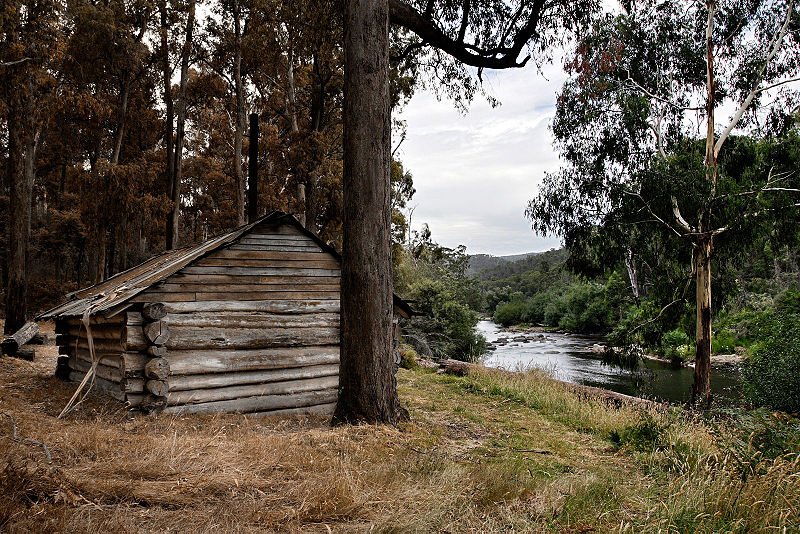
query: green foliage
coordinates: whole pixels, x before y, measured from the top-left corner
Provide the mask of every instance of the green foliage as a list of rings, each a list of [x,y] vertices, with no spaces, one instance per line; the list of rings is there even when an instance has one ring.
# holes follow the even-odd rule
[[[674,363],[683,363],[692,357],[694,351],[689,336],[681,329],[675,329],[663,334],[661,341],[661,355],[669,359]]]
[[[725,329],[715,331],[712,337],[712,352],[715,354],[734,354],[737,343],[735,338],[731,332]]]
[[[493,317],[493,321],[506,327],[515,324],[522,323],[526,308],[526,302],[518,300],[514,301],[504,302],[497,307]]]
[[[485,340],[473,330],[478,320],[478,314],[464,302],[463,296],[458,294],[458,288],[445,279],[436,280],[424,279],[411,285],[407,293],[412,300],[416,301],[415,307],[426,315],[422,318],[413,320],[411,330],[418,335],[422,333],[434,358],[450,358],[465,361],[474,361],[485,351]]]
[[[775,319],[771,324],[768,336],[753,349],[753,353],[743,368],[743,373],[746,395],[754,405],[792,413],[800,413],[800,314],[776,314]]]
[[[544,324],[548,326],[555,326],[571,332],[594,333],[604,333],[610,328],[612,314],[606,296],[606,286],[595,282],[577,282],[564,288],[554,288],[538,293],[527,299],[521,294],[511,295],[509,300],[497,306],[494,316],[494,321],[505,326],[516,324]]]
[[[430,230],[425,227],[421,233],[416,234],[415,240],[395,257],[395,291],[405,298],[415,301],[413,306],[425,316],[410,319],[403,324],[404,338],[417,352],[437,358],[450,358],[465,361],[474,361],[485,352],[485,339],[474,331],[479,318],[475,310],[481,308],[482,298],[475,281],[464,277],[468,259],[463,246],[453,249],[441,246],[431,240]]]

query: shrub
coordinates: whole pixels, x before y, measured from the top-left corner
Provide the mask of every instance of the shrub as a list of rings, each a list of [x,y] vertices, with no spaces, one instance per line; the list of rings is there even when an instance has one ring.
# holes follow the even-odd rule
[[[406,338],[420,351],[423,339],[432,356],[438,358],[449,358],[472,362],[485,352],[485,339],[474,331],[479,316],[465,303],[451,280],[437,280],[425,279],[411,285],[409,294],[416,301],[418,309],[424,313],[425,317],[412,319],[404,327]]]
[[[516,300],[517,301],[504,302],[497,306],[493,318],[495,322],[504,326],[508,326],[521,323],[526,310],[526,304],[524,301]]]
[[[668,426],[657,420],[650,412],[644,412],[639,420],[619,430],[612,430],[610,433],[610,440],[618,447],[626,446],[634,450],[642,452],[652,452],[660,445],[663,440],[662,436],[666,430]]]
[[[417,360],[418,356],[417,352],[411,346],[407,344],[401,344],[398,348],[401,360],[400,363],[400,367],[406,369],[414,369],[419,367]]]
[[[690,339],[682,329],[675,329],[664,334],[661,341],[661,355],[669,359],[674,363],[683,363],[692,357],[693,348]]]
[[[767,338],[753,349],[753,353],[743,369],[743,377],[746,395],[754,405],[791,413],[800,413],[800,315],[790,314],[788,315],[776,315],[775,327]]]
[[[724,329],[717,332],[716,331],[712,337],[712,352],[715,354],[730,354],[734,352],[737,343],[732,333],[726,329]]]

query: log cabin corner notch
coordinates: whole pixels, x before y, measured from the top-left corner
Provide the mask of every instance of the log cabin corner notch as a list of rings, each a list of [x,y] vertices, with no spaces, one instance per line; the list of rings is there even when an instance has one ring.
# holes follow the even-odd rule
[[[218,412],[264,413],[269,415],[332,414],[338,394],[339,349],[340,255],[290,215],[274,211],[245,226],[193,246],[164,253],[96,285],[68,295],[69,301],[40,315],[37,319],[55,319],[60,358],[57,376],[79,382],[91,366],[86,330],[80,323],[85,311],[90,310],[90,327],[97,357],[96,385],[115,398],[141,410],[180,414]],[[415,313],[401,298],[394,296],[394,316],[408,317]]]

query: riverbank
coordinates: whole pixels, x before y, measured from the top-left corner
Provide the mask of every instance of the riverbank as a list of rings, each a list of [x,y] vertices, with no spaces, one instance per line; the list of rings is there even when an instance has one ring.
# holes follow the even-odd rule
[[[538,371],[519,374],[478,371],[459,377],[417,370],[398,373],[400,399],[412,417],[398,429],[365,425],[330,428],[324,418],[274,420],[237,415],[129,417],[116,401],[94,394],[64,421],[55,417],[75,388],[52,377],[54,362],[45,355],[33,362],[0,358],[0,409],[14,417],[20,441],[13,441],[10,420],[3,418],[0,458],[0,529],[11,532],[163,531],[322,532],[609,532],[796,530],[800,525],[793,503],[800,501],[797,450],[771,459],[747,449],[752,441],[740,440],[735,424],[707,423],[678,409],[625,406],[588,399],[556,386]],[[730,461],[733,443],[744,443],[736,458],[748,458],[753,465]],[[41,446],[27,439],[46,444],[53,461],[49,464]]]
[[[476,328],[494,348],[481,360],[486,366],[514,371],[532,368],[543,369],[557,379],[568,382],[606,389],[622,394],[656,399],[680,404],[689,401],[693,379],[693,368],[676,366],[662,359],[644,359],[638,369],[633,371],[605,364],[603,354],[605,350],[604,341],[601,337],[551,331],[543,332],[532,329],[506,329],[490,321],[481,321]],[[712,363],[712,386],[716,392],[715,399],[722,406],[735,406],[741,401],[740,366],[726,364],[715,358]]]

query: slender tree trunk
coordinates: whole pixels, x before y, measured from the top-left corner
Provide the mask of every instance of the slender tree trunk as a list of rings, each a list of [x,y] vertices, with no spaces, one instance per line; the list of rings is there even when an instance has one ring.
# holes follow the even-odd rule
[[[192,46],[195,15],[195,0],[191,0],[189,4],[185,40],[181,56],[181,74],[179,88],[177,119],[177,132],[175,150],[175,164],[173,185],[171,195],[174,207],[171,215],[172,237],[172,248],[177,248],[179,241],[179,225],[180,195],[182,176],[182,160],[185,135],[185,125],[187,105],[186,98],[189,62]]]
[[[634,299],[638,302],[640,298],[640,287],[635,263],[633,261],[632,249],[628,248],[625,253],[625,264],[631,285],[632,292]]]
[[[242,36],[240,16],[240,8],[238,0],[234,0],[233,5],[235,46],[234,55],[234,85],[236,105],[236,113],[234,133],[234,168],[236,187],[236,199],[237,221],[239,225],[245,224],[245,184],[242,161],[243,149],[243,131],[245,126],[244,91],[241,69],[242,55]]]
[[[288,89],[287,94],[291,131],[296,134],[299,130],[297,115],[296,92],[294,74],[294,52],[290,43],[287,58],[287,81]]]
[[[111,159],[111,164],[116,165],[118,164],[125,131],[126,120],[131,84],[131,80],[126,80],[123,84],[121,101],[120,106],[118,128],[116,134],[114,146]]]
[[[391,257],[390,250],[390,120],[388,61],[389,17],[387,0],[345,0],[345,22],[344,137],[343,141],[344,159],[344,237],[342,273],[340,393],[333,419],[333,423],[362,422],[395,424],[401,414],[393,366]]]
[[[712,325],[711,294],[711,254],[713,242],[712,221],[710,202],[700,215],[698,233],[695,248],[696,300],[696,352],[694,378],[692,389],[692,404],[709,407],[711,400],[710,369]],[[707,133],[705,158],[704,162],[706,179],[710,187],[710,199],[715,198],[717,181],[717,163],[714,149],[715,139],[714,123],[715,117],[715,92],[713,32],[716,6],[715,0],[707,0],[706,4],[708,11],[706,28],[707,78],[706,84],[707,96],[706,106],[707,116]]]
[[[305,183],[306,187],[306,199],[305,206],[306,228],[317,234],[319,230],[318,219],[320,211],[318,190],[319,176],[319,163],[315,154],[315,159],[306,175]],[[314,53],[313,58],[313,67],[310,123],[311,129],[315,132],[322,132],[324,125],[323,119],[324,111],[326,85],[321,75],[318,54]],[[318,153],[315,149],[314,154]]]
[[[161,24],[160,31],[162,62],[163,94],[165,105],[165,129],[164,133],[166,165],[166,181],[170,198],[174,198],[175,165],[173,139],[174,117],[171,72],[169,57],[168,28],[168,17],[166,1],[162,0],[159,7]],[[178,210],[175,206],[167,216],[165,232],[167,249],[174,249],[176,245],[175,238],[178,229],[173,225],[173,214]]]
[[[93,247],[94,245],[93,257],[90,262],[91,275],[93,283],[97,284],[103,281],[105,272],[106,254],[107,244],[106,231],[103,229],[98,229],[92,237]]]
[[[254,222],[258,217],[258,150],[259,128],[259,115],[256,113],[251,113],[249,119],[249,141],[248,172],[247,210],[248,214],[248,223]]]

